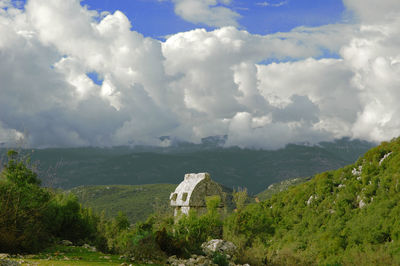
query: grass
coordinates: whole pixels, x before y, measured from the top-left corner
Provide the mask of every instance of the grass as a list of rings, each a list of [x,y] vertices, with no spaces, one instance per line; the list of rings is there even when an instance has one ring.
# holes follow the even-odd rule
[[[12,260],[20,262],[23,265],[91,265],[147,265],[145,264],[135,264],[124,258],[119,255],[104,254],[100,252],[90,250],[86,248],[77,246],[66,246],[58,245],[50,248],[38,254],[31,255],[27,255],[17,258],[13,258]]]

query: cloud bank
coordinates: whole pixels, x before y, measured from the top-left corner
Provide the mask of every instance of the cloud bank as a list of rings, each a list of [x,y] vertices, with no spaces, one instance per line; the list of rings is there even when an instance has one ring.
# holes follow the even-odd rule
[[[400,108],[397,102],[400,97],[400,36],[400,4],[391,1],[379,6],[378,14],[369,14],[362,1],[354,0],[343,1],[358,21],[351,24],[338,24],[312,28],[299,27],[289,32],[266,35],[254,35],[235,27],[235,15],[217,16],[218,1],[200,1],[205,5],[195,9],[202,14],[187,13],[188,5],[199,5],[198,1],[174,0],[177,12],[191,21],[217,26],[234,25],[210,31],[200,29],[171,35],[163,42],[149,38],[131,30],[131,23],[123,13],[101,14],[80,5],[79,0],[30,0],[24,9],[17,8],[9,0],[0,2],[0,143],[11,144],[23,135],[32,147],[96,145],[101,146],[139,144],[161,145],[159,136],[170,136],[177,139],[198,142],[204,137],[215,135],[229,135],[228,145],[263,148],[278,148],[290,142],[317,142],[346,136],[373,141],[382,141],[400,135]],[[89,73],[96,73],[100,82],[91,80]],[[324,58],[326,54],[339,54],[338,58]],[[217,21],[216,17],[224,18],[224,22]]]

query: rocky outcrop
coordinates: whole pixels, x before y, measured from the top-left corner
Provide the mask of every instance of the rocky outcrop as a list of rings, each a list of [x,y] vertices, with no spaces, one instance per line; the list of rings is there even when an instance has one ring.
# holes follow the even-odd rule
[[[211,256],[215,254],[216,253],[224,254],[225,255],[229,258],[233,257],[234,254],[236,250],[236,246],[231,242],[219,239],[214,239],[207,242],[204,242],[201,246],[203,251],[207,256]]]
[[[231,242],[219,239],[214,239],[207,242],[204,242],[201,246],[203,251],[206,255],[193,255],[188,259],[177,258],[176,256],[172,256],[167,259],[167,264],[175,266],[192,266],[196,265],[209,266],[214,266],[221,265],[222,261],[224,262],[222,265],[238,266],[242,264],[235,264],[233,260],[237,247]],[[245,265],[250,266],[247,264],[243,264]]]
[[[0,266],[15,266],[22,265],[19,262],[7,259],[0,259]]]

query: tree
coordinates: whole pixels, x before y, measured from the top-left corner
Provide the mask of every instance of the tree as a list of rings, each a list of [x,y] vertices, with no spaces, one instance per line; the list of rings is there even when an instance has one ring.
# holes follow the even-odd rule
[[[18,157],[18,153],[12,150],[8,152],[8,161],[0,174],[0,251],[9,252],[33,251],[38,249],[47,243],[50,238],[45,221],[45,215],[51,196],[49,192],[39,186],[40,182],[35,172],[28,166],[29,162]]]

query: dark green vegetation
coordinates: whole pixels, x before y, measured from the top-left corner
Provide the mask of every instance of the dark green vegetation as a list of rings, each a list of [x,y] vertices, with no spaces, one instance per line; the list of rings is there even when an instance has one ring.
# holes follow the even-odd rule
[[[225,223],[224,233],[226,238],[230,239],[243,248],[243,255],[250,253],[254,260],[259,263],[266,260],[271,263],[281,264],[380,265],[400,265],[400,257],[400,138],[388,143],[384,143],[368,152],[354,164],[335,171],[331,171],[316,175],[313,179],[305,183],[291,187],[286,191],[273,195],[270,199],[259,204],[251,204],[228,218]]]
[[[81,213],[81,218],[94,217],[89,219],[77,219],[95,227],[95,236],[86,240],[102,251],[134,257],[138,261],[150,260],[163,264],[168,256],[175,255],[184,257],[200,252],[200,244],[211,238],[221,238],[234,242],[238,249],[234,260],[239,263],[248,263],[255,265],[400,265],[400,137],[370,150],[353,164],[337,170],[321,173],[306,181],[299,184],[280,184],[285,190],[270,194],[264,202],[248,204],[246,190],[233,193],[233,198],[236,205],[236,211],[218,210],[219,197],[207,198],[208,212],[202,216],[193,212],[176,221],[166,212],[156,211],[145,221],[131,225],[127,217],[120,213],[112,219],[94,215],[84,209],[80,208],[71,213]],[[20,167],[6,167],[1,185],[28,186],[32,189],[40,189],[31,172],[27,171]],[[82,239],[59,229],[52,233],[54,238],[60,235],[77,243]],[[36,211],[35,204],[25,202],[21,207],[25,212]],[[6,187],[0,195],[21,195]],[[67,194],[55,194],[49,199],[70,198]],[[16,196],[9,202],[18,202]],[[216,254],[216,259],[221,258],[222,254]],[[34,233],[35,229],[24,231]],[[87,230],[88,237],[93,235]],[[25,224],[21,221],[15,224]]]
[[[113,148],[78,148],[56,149],[36,149],[32,154],[32,161],[39,161],[39,168],[44,185],[69,189],[73,187],[84,185],[135,185],[164,183],[177,184],[181,182],[185,173],[209,172],[213,180],[230,188],[246,187],[250,193],[257,193],[264,190],[271,184],[290,178],[310,176],[323,171],[339,168],[351,163],[373,146],[371,143],[355,140],[342,139],[334,142],[323,142],[316,146],[295,145],[291,144],[282,149],[272,151],[266,150],[242,149],[237,147],[223,148],[205,141],[200,145],[185,143],[167,148],[138,147],[132,148],[125,147]]]
[[[168,209],[169,205],[169,199],[170,193],[174,191],[177,185],[167,184],[151,184],[149,185],[121,185],[99,186],[82,186],[71,189],[70,192],[76,195],[84,207],[90,208],[95,212],[100,213],[104,210],[106,218],[116,217],[119,211],[123,211],[126,215],[131,223],[145,220],[151,214],[158,211]]]
[[[96,239],[96,217],[92,215],[90,211],[82,209],[76,198],[71,194],[67,194],[55,193],[47,189],[40,187],[40,181],[35,173],[30,166],[30,160],[19,157],[17,152],[11,150],[8,153],[8,158],[0,175],[0,251],[5,252],[20,252],[35,251],[45,247],[56,239],[68,239],[72,241],[77,242]]]

